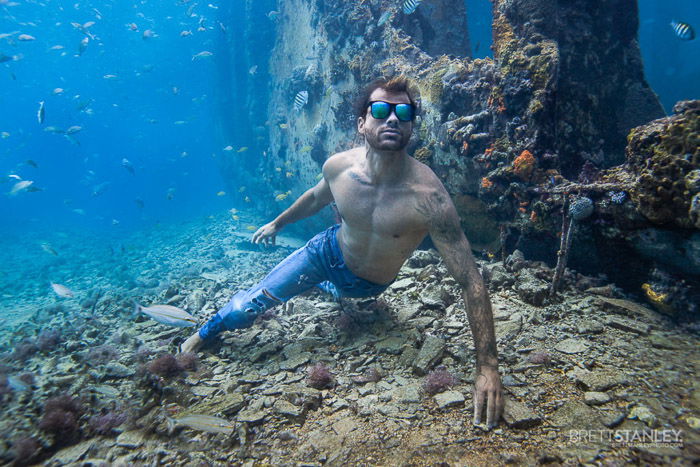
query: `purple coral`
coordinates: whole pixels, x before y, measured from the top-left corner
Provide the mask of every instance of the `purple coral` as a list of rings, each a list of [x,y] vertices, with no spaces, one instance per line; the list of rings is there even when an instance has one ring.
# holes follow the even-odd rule
[[[99,435],[108,435],[112,434],[113,430],[123,424],[128,418],[126,413],[115,411],[109,411],[105,413],[91,417],[88,423],[90,431]]]
[[[94,364],[102,364],[110,362],[118,359],[119,353],[116,348],[110,345],[105,344],[93,348],[88,352],[87,357],[89,363]]]
[[[318,389],[322,389],[327,388],[331,386],[333,381],[333,377],[328,367],[326,367],[323,363],[319,363],[309,368],[308,371],[307,384],[311,387]]]
[[[180,374],[183,370],[175,356],[171,354],[165,354],[153,360],[147,365],[147,369],[149,372],[162,377],[171,377]]]
[[[427,375],[423,384],[423,389],[425,393],[432,396],[433,395],[443,392],[457,383],[456,379],[452,374],[448,372],[444,366],[440,366]]]
[[[15,440],[12,447],[14,455],[13,465],[18,466],[23,466],[35,463],[42,448],[42,446],[38,440],[33,437],[27,436]]]
[[[62,342],[62,338],[60,330],[55,329],[51,329],[42,331],[37,337],[36,341],[36,345],[39,350],[43,352],[49,352],[55,350],[58,345]]]
[[[16,345],[13,352],[12,357],[14,359],[23,362],[34,356],[37,352],[38,348],[34,341],[28,338],[25,338]]]
[[[191,371],[196,371],[198,364],[198,358],[196,354],[187,352],[188,353],[179,353],[176,358],[178,364],[182,370]]]
[[[39,429],[48,433],[53,434],[58,443],[64,443],[72,440],[78,435],[79,429],[78,421],[83,412],[82,406],[79,400],[68,395],[62,395],[47,400],[44,406],[44,414],[39,424]]]

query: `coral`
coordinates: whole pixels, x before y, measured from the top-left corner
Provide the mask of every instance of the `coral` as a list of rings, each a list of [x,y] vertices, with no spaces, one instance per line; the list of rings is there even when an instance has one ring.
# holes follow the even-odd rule
[[[23,362],[27,360],[35,355],[38,349],[34,341],[28,338],[25,338],[16,345],[13,352],[12,357],[14,359]]]
[[[57,329],[43,330],[37,337],[36,341],[36,345],[39,350],[43,352],[49,352],[55,350],[58,345],[62,342],[62,338],[61,331]]]
[[[360,326],[357,320],[353,318],[352,314],[347,312],[342,312],[339,316],[335,321],[335,325],[341,333],[348,335],[352,335],[356,334],[360,330]]]
[[[197,355],[194,353],[179,353],[176,357],[177,362],[180,367],[184,370],[189,371],[196,371],[199,361]]]
[[[183,370],[175,356],[171,354],[165,354],[153,360],[147,365],[147,370],[151,373],[163,377],[171,377],[180,374]]]
[[[78,417],[73,413],[58,409],[47,411],[44,415],[39,424],[39,429],[55,436],[57,440],[62,441],[68,440],[74,436],[78,430]]]
[[[513,162],[513,173],[518,177],[525,181],[529,181],[536,165],[536,161],[534,157],[530,151],[524,150]]]
[[[119,353],[115,347],[111,345],[105,344],[93,348],[88,352],[87,357],[88,363],[93,364],[102,364],[110,362],[119,359]]]
[[[574,221],[578,222],[587,218],[593,213],[594,207],[593,203],[591,199],[586,197],[579,197],[571,203],[569,210],[570,215]]]
[[[600,178],[600,171],[590,160],[586,160],[580,171],[578,175],[578,180],[580,183],[589,184],[593,183]]]
[[[428,374],[425,379],[422,387],[425,393],[432,396],[438,393],[443,392],[456,384],[457,380],[452,374],[448,372],[444,366],[440,366]]]
[[[37,456],[40,454],[42,447],[41,443],[35,438],[30,436],[19,438],[13,442],[12,449],[14,456],[13,461],[13,465],[18,466],[23,466],[32,464],[37,460]]]
[[[44,411],[45,413],[57,410],[61,410],[75,414],[78,418],[83,412],[82,405],[78,399],[66,394],[54,397],[47,400],[44,406]]]
[[[433,152],[429,147],[425,146],[418,149],[414,152],[414,158],[421,162],[425,163],[427,164],[431,158],[433,153]]]
[[[327,388],[331,386],[333,382],[333,377],[328,367],[321,363],[320,362],[313,366],[308,369],[307,384],[311,387],[317,389],[322,389]]]
[[[128,418],[127,414],[123,412],[113,411],[108,411],[100,415],[96,415],[90,418],[88,425],[91,432],[100,435],[108,435],[112,434],[113,430],[123,424]]]

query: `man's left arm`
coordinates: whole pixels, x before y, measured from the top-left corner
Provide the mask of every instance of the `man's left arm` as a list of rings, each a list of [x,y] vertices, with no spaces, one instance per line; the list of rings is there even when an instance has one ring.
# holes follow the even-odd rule
[[[482,276],[479,272],[468,241],[461,228],[458,215],[453,203],[444,187],[440,186],[419,200],[417,209],[426,218],[431,238],[439,252],[449,272],[461,287],[467,314],[475,345],[476,357],[476,376],[474,390],[474,423],[480,425],[485,402],[487,414],[486,422],[489,427],[496,426],[503,409],[502,387],[498,370],[498,360],[491,304]]]

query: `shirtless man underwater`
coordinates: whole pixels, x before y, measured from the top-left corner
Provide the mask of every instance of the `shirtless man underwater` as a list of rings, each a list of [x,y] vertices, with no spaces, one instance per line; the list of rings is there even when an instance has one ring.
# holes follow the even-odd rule
[[[274,243],[276,234],[285,226],[315,214],[323,207],[334,201],[342,218],[342,222],[320,233],[276,266],[260,283],[245,291],[240,291],[197,332],[182,344],[181,351],[192,352],[221,331],[248,327],[266,310],[316,286],[338,297],[367,297],[379,295],[394,281],[402,265],[429,233],[449,272],[461,287],[476,352],[476,375],[474,391],[474,424],[480,424],[484,407],[488,428],[496,425],[502,412],[503,402],[492,313],[490,300],[451,199],[441,182],[430,168],[407,154],[406,148],[412,133],[417,108],[409,82],[403,76],[389,80],[378,80],[370,84],[358,101],[357,127],[365,142],[364,146],[336,154],[327,159],[322,168],[323,177],[316,186],[308,190],[274,220],[258,229],[251,238],[254,243]]]

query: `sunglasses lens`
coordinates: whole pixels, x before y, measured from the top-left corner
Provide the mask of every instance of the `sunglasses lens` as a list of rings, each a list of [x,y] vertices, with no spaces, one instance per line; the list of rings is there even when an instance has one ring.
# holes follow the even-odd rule
[[[389,115],[390,111],[390,105],[385,102],[375,102],[371,104],[371,112],[372,116],[376,119],[384,119]]]
[[[395,108],[395,112],[397,117],[400,121],[411,121],[413,118],[413,106],[409,104],[397,104]]]

